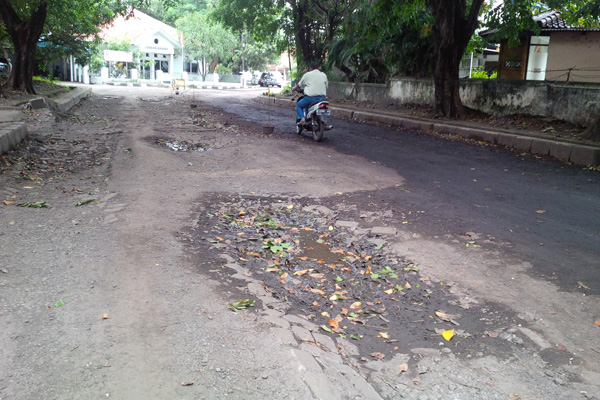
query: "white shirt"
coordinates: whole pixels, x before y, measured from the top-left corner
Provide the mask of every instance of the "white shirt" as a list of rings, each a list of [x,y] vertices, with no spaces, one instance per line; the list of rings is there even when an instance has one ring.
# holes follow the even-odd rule
[[[321,96],[326,96],[328,85],[328,80],[326,74],[315,68],[314,70],[307,72],[302,78],[299,83],[299,86],[303,88],[306,96],[314,97]]]

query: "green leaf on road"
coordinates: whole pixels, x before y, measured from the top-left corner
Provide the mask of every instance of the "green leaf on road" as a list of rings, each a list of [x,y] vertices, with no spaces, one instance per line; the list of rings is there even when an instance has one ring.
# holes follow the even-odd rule
[[[50,206],[49,204],[44,201],[40,201],[38,202],[34,202],[18,204],[17,206],[27,208],[49,208]]]
[[[86,205],[95,201],[95,199],[86,199],[88,200],[84,200],[77,203],[74,205],[77,207],[81,206]]]
[[[255,300],[244,299],[242,300],[238,300],[228,304],[228,306],[231,310],[235,312],[251,307],[255,305]]]
[[[54,304],[56,308],[60,307],[66,304],[63,300],[60,300],[58,301]]]

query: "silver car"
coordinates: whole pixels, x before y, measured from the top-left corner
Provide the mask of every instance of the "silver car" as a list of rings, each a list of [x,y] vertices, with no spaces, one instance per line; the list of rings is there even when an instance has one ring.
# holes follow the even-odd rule
[[[0,75],[3,75],[8,76],[10,73],[10,68],[8,64],[4,62],[0,61]]]

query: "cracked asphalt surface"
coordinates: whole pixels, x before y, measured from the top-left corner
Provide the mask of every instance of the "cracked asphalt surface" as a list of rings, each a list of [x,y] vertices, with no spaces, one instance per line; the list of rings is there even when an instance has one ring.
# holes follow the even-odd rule
[[[599,398],[599,321],[600,178],[597,172],[491,147],[412,132],[337,120],[322,144],[293,134],[293,109],[267,108],[252,100],[260,91],[189,91],[177,97],[167,89],[94,87],[94,94],[70,112],[68,118],[56,118],[46,110],[29,115],[30,137],[15,151],[1,157],[0,308],[0,399],[48,398],[353,399],[523,398],[528,399]],[[233,313],[226,305],[244,298],[256,300],[255,306]],[[267,120],[276,126],[274,135],[264,136],[260,126]],[[16,205],[46,200],[50,208],[24,208]],[[447,342],[441,333],[454,329],[454,336]]]

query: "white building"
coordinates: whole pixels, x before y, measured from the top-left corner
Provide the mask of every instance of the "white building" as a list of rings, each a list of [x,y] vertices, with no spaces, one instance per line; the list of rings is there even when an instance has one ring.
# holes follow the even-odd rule
[[[133,16],[127,19],[121,16],[116,19],[101,31],[100,36],[104,42],[130,42],[132,51],[105,51],[104,58],[109,64],[108,71],[103,71],[103,80],[113,77],[124,77],[122,71],[126,73],[126,77],[132,79],[143,79],[154,81],[170,83],[173,79],[183,79],[183,52],[182,35],[174,28],[136,9]],[[137,70],[127,68],[130,62],[135,62],[138,66]],[[120,69],[114,68],[117,65],[126,67]]]

